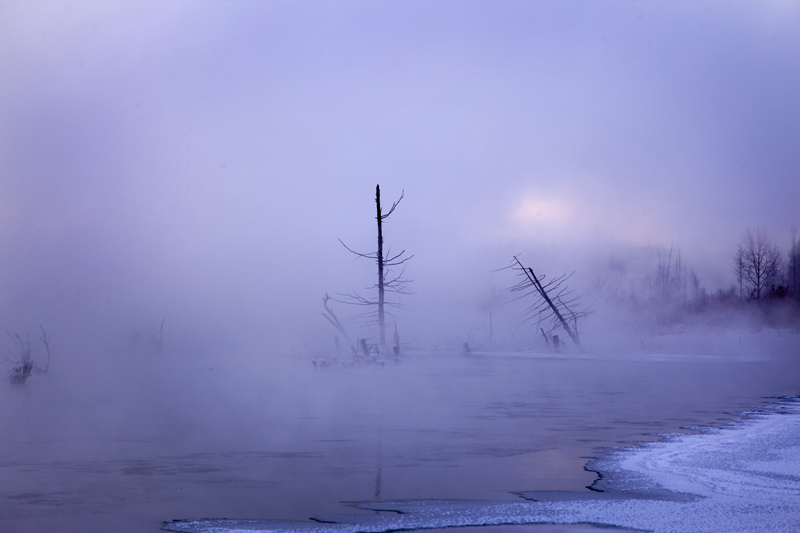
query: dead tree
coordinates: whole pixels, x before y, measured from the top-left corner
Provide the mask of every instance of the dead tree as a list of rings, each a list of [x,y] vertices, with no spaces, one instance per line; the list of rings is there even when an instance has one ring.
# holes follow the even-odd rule
[[[163,333],[164,329],[165,317],[161,322],[158,331],[153,333],[151,340],[151,347],[154,352],[160,353],[163,345]]]
[[[12,363],[12,367],[8,373],[9,381],[13,384],[24,384],[33,371],[35,365],[31,358],[31,350],[30,341],[28,337],[23,341],[18,334],[7,331],[7,334],[12,341],[14,348],[12,349],[5,347],[6,353],[4,360]]]
[[[39,325],[42,331],[42,337],[39,338],[44,344],[46,348],[47,357],[47,361],[44,372],[46,373],[49,372],[50,358],[49,339],[43,327],[44,326]],[[163,321],[162,326],[163,328]]]
[[[795,227],[792,227],[792,244],[788,253],[787,276],[787,283],[791,283],[791,291],[795,296],[796,298],[800,298],[800,290],[798,290],[798,268],[800,268],[800,243],[797,242],[796,237],[797,231]]]
[[[394,211],[404,196],[404,191],[398,200],[394,202],[386,213],[382,212],[380,193],[380,188],[377,184],[375,197],[376,205],[377,237],[377,251],[373,253],[362,253],[352,250],[339,238],[340,243],[350,252],[360,258],[365,258],[375,261],[377,265],[378,275],[377,283],[368,289],[377,289],[377,298],[370,298],[364,297],[355,292],[346,294],[336,301],[348,304],[364,306],[371,308],[357,317],[376,321],[379,329],[379,343],[382,353],[386,353],[386,345],[385,318],[387,313],[386,307],[398,308],[401,304],[397,301],[387,300],[386,293],[393,293],[401,295],[412,294],[407,285],[411,282],[405,276],[406,263],[414,256],[404,257],[405,250],[393,256],[390,250],[384,252],[383,223]],[[392,268],[400,270],[396,276],[392,273]]]
[[[752,231],[749,227],[742,235],[743,269],[744,282],[750,290],[750,297],[754,300],[760,300],[766,293],[769,287],[780,275],[782,263],[782,254],[778,246],[771,241],[764,230],[759,227]],[[740,258],[737,251],[735,259],[738,265]]]
[[[517,299],[534,297],[534,303],[525,310],[530,319],[536,318],[540,322],[549,320],[552,324],[551,331],[560,326],[566,331],[579,351],[585,352],[580,342],[578,330],[578,320],[587,316],[592,310],[579,307],[578,301],[580,297],[567,287],[565,283],[573,274],[563,275],[546,282],[546,275],[537,277],[532,268],[525,268],[515,255],[512,268],[519,271],[522,280],[511,288],[512,292],[518,292],[522,293]]]
[[[393,342],[394,340],[393,353],[396,358],[400,355],[400,339],[396,319],[394,323]]]
[[[673,256],[674,246],[671,246],[668,254],[665,258],[659,254],[659,260],[656,269],[655,279],[652,282],[657,295],[662,301],[666,302],[671,301],[676,298],[684,299],[686,295],[685,285],[686,281],[685,267],[682,266],[680,248],[677,248],[677,253]]]
[[[734,272],[739,288],[739,300],[744,300],[744,274],[745,270],[744,255],[744,249],[741,237],[734,257]]]
[[[326,293],[323,299],[323,306],[325,310],[322,314],[326,319],[347,341],[350,346],[354,356],[357,356],[357,350],[355,347],[346,330],[334,312],[328,305],[328,301],[333,299]],[[338,350],[338,337],[336,337],[337,347]]]

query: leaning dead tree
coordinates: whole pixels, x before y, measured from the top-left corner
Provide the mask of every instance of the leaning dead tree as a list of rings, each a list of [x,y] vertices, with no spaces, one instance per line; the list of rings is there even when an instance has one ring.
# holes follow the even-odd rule
[[[400,307],[400,302],[387,299],[386,293],[405,295],[412,294],[407,285],[411,282],[405,276],[406,263],[414,256],[405,256],[405,250],[393,255],[390,250],[384,251],[383,224],[394,211],[404,197],[404,191],[397,201],[393,202],[390,208],[384,213],[381,206],[380,187],[376,185],[377,251],[370,253],[357,252],[350,248],[339,238],[340,243],[350,252],[359,258],[365,258],[376,262],[378,275],[376,284],[368,289],[377,291],[376,297],[365,297],[355,292],[346,294],[336,301],[347,304],[363,306],[369,309],[356,317],[376,322],[379,329],[379,345],[382,353],[386,353],[386,323],[387,307],[395,308]]]
[[[537,276],[531,268],[524,266],[515,255],[512,269],[519,271],[521,281],[512,287],[510,291],[522,293],[517,299],[527,299],[533,297],[534,301],[525,311],[530,319],[537,319],[539,324],[550,321],[551,325],[551,331],[559,327],[563,328],[572,340],[579,351],[585,352],[580,342],[578,330],[578,320],[587,316],[591,311],[586,308],[581,308],[578,302],[580,297],[565,284],[573,274],[564,274],[547,282],[545,275]]]

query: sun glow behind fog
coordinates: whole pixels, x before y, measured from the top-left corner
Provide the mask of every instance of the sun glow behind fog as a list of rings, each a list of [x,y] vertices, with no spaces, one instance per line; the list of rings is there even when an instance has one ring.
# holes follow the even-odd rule
[[[520,204],[514,212],[512,216],[515,221],[521,224],[529,224],[564,225],[568,224],[575,219],[575,211],[574,206],[560,198],[534,197],[526,197],[521,200]]]
[[[592,247],[604,247],[611,241],[631,245],[647,245],[654,241],[662,240],[668,242],[673,238],[664,222],[665,213],[669,211],[667,200],[655,198],[640,198],[634,203],[623,189],[616,198],[592,190],[591,179],[574,179],[570,182],[584,182],[586,186],[539,193],[527,191],[511,201],[502,228],[499,232],[503,239],[514,242],[528,242],[532,240],[541,242],[566,241]]]

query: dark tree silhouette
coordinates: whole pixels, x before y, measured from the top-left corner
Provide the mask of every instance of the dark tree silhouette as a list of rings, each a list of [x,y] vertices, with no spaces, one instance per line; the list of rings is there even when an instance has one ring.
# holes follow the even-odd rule
[[[790,291],[798,298],[800,298],[800,291],[798,285],[798,268],[800,268],[800,243],[797,242],[796,235],[796,228],[792,227],[792,245],[788,253],[787,276],[787,283],[790,287]]]
[[[412,294],[407,285],[411,282],[405,276],[406,263],[414,256],[404,256],[405,250],[393,256],[390,250],[384,251],[383,225],[386,220],[394,211],[404,197],[404,191],[398,200],[394,202],[387,212],[383,213],[381,204],[380,187],[376,184],[376,193],[377,251],[372,253],[362,253],[352,250],[340,239],[341,244],[350,252],[360,258],[365,258],[376,261],[378,273],[377,283],[369,289],[377,289],[377,298],[370,298],[364,297],[355,292],[344,295],[340,302],[372,308],[358,316],[376,320],[379,330],[379,339],[381,352],[386,354],[386,334],[385,330],[386,322],[386,307],[396,308],[400,306],[399,301],[387,300],[386,293],[405,294]],[[397,275],[393,274],[392,268],[399,269]]]
[[[745,256],[743,243],[741,237],[734,256],[734,272],[739,289],[739,299],[744,300],[745,267]]]
[[[577,325],[579,319],[588,316],[592,310],[579,307],[578,301],[580,297],[567,287],[565,283],[573,274],[563,275],[546,282],[546,275],[537,277],[532,268],[525,268],[515,255],[512,268],[519,271],[522,280],[511,288],[512,292],[519,292],[523,294],[516,299],[534,297],[534,303],[525,310],[530,319],[536,318],[540,324],[544,320],[552,323],[551,331],[560,326],[566,331],[580,352],[585,352],[580,342]]]
[[[781,272],[782,260],[782,254],[778,246],[771,241],[764,230],[757,228],[753,230],[749,228],[742,234],[741,243],[741,258],[743,283],[750,289],[750,297],[755,300],[759,300],[766,296],[769,288],[777,279]],[[740,259],[738,250],[733,260],[738,268]]]

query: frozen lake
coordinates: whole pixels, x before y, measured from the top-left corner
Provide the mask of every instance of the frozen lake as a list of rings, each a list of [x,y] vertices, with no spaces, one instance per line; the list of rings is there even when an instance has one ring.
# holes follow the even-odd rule
[[[31,378],[25,387],[0,386],[0,530],[11,533],[54,530],[70,532],[157,532],[165,520],[210,518],[304,520],[312,516],[352,513],[396,515],[356,510],[340,502],[432,500],[520,501],[512,492],[582,491],[598,477],[583,467],[600,447],[619,446],[622,441],[656,439],[642,434],[677,432],[680,427],[712,424],[734,413],[770,402],[768,398],[800,393],[800,357],[796,354],[797,339],[751,336],[734,351],[689,355],[656,354],[551,355],[518,353],[465,356],[435,352],[408,354],[399,366],[313,369],[309,358],[271,358],[257,354],[200,358],[188,353],[97,355],[93,366],[68,368]],[[587,526],[522,526],[517,531],[579,531]]]

